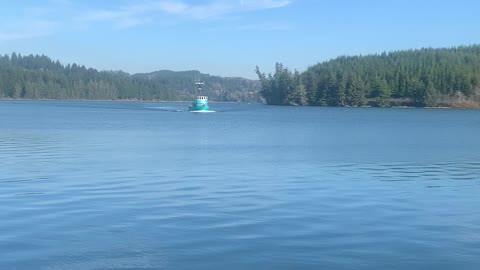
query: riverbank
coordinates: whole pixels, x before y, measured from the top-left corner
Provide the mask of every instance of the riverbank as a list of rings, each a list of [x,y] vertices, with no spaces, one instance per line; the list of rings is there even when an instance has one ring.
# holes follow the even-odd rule
[[[4,98],[0,98],[0,101],[56,101],[87,102],[135,102],[156,103],[164,103],[162,102],[177,103],[190,102],[192,101],[184,100],[186,101],[176,100],[172,101],[166,100],[149,100],[127,99],[106,100],[98,99],[24,99]]]
[[[33,101],[46,102],[50,101],[71,102],[132,102],[155,103],[185,103],[192,102],[189,100],[149,100],[127,99],[104,100],[102,99],[24,99],[4,98],[0,98],[0,101]],[[440,106],[426,106],[398,105],[394,105],[383,108],[404,109],[420,108],[429,109],[469,109],[480,110],[480,103],[472,100],[464,100],[460,101],[452,102],[451,106],[446,106],[443,104]],[[336,107],[352,108],[379,108],[379,106],[371,105],[365,105],[363,106],[338,106]],[[236,103],[238,102],[220,101],[209,101],[212,103]],[[285,106],[293,106],[291,105],[282,105]],[[336,106],[325,106],[328,107],[334,107]],[[273,105],[271,104],[265,104],[268,105]]]

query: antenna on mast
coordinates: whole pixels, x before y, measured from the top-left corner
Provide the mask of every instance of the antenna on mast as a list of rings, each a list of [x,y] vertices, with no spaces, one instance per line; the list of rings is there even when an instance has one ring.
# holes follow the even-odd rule
[[[201,92],[204,85],[204,83],[197,79],[197,77],[195,74],[195,85],[197,89],[198,92]]]

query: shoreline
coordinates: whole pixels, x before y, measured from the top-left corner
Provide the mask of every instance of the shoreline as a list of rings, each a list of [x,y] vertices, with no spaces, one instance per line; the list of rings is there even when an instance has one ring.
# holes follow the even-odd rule
[[[35,101],[44,102],[48,101],[71,102],[131,102],[154,103],[190,103],[193,101],[189,100],[184,100],[186,101],[178,100],[174,101],[162,100],[144,100],[122,99],[111,100],[91,99],[24,99],[4,98],[0,98],[0,102],[3,101]],[[209,100],[209,103],[237,103],[239,102],[231,101],[215,101]],[[243,103],[253,103],[251,102],[240,102]]]
[[[177,100],[173,101],[161,100],[145,100],[123,99],[110,100],[92,99],[24,99],[4,98],[0,98],[0,102],[7,101],[29,101],[48,102],[48,101],[69,102],[125,102],[158,103],[188,103],[192,101],[185,101]],[[476,106],[450,106],[426,107],[404,106],[392,106],[390,107],[383,107],[383,109],[425,109],[448,110],[480,110],[480,107]],[[299,106],[302,107],[325,107],[336,108],[334,107],[343,108],[379,108],[381,107],[367,106],[354,107],[346,106]],[[212,103],[238,103],[233,101],[209,101]],[[270,106],[289,106],[287,105],[278,105],[264,104]],[[295,105],[290,107],[296,107]],[[240,102],[243,103],[248,103],[246,102]]]
[[[107,100],[97,99],[24,99],[4,98],[0,98],[0,101],[61,101],[82,102],[142,102],[151,103],[158,102],[156,103],[168,102],[173,103],[190,102],[188,101],[169,101],[143,100],[123,99],[110,100],[106,99]]]

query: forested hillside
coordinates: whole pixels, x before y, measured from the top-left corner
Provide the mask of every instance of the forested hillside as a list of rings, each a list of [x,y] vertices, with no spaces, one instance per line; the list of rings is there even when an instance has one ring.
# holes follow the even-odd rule
[[[435,49],[429,48],[414,50],[400,51],[364,56],[341,57],[309,67],[305,72],[293,72],[278,62],[275,67],[275,74],[264,75],[257,66],[257,73],[262,85],[261,93],[268,104],[285,105],[350,106],[363,106],[367,105],[385,107],[396,105],[420,106],[456,106],[477,107],[480,94],[480,45]]]
[[[195,79],[203,81],[206,84],[203,90],[212,100],[233,101],[246,101],[251,102],[260,100],[259,99],[260,82],[256,80],[251,80],[235,77],[235,78],[212,76],[208,74],[204,74],[197,71],[182,71],[178,72],[165,70],[150,73],[136,74],[133,76],[136,78],[146,79],[160,83],[168,89],[173,89],[181,100],[190,99],[193,97],[193,83]]]
[[[223,101],[252,101],[257,100],[260,87],[259,82],[238,78],[225,78],[206,75],[197,71],[185,72],[169,72],[171,71],[132,75],[124,72],[100,71],[75,64],[64,65],[43,55],[33,55],[23,56],[12,52],[13,54],[0,56],[0,98],[29,99],[76,99],[99,100],[160,100],[164,101],[175,100],[191,100],[196,93],[193,86],[195,75],[206,83],[206,89],[213,95],[210,100]],[[163,74],[162,76],[157,78],[157,74]],[[187,74],[181,77],[177,74]]]

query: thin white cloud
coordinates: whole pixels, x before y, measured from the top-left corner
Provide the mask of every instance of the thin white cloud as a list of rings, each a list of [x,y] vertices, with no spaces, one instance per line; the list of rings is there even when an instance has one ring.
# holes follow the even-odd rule
[[[181,2],[167,1],[162,1],[155,4],[154,5],[154,9],[155,9],[166,12],[166,13],[175,14],[180,14],[186,11],[189,7],[187,4]]]
[[[126,28],[149,23],[158,18],[168,16],[172,18],[181,18],[191,20],[206,20],[232,18],[232,16],[254,11],[287,7],[293,2],[289,0],[205,0],[200,5],[197,1],[178,0],[132,0],[128,2],[133,4],[121,7],[115,7],[108,9],[92,10],[85,12],[81,15],[75,16],[79,11],[74,10],[74,2],[70,0],[48,0],[48,4],[41,7],[31,6],[18,11],[21,15],[7,22],[7,18],[0,18],[0,42],[48,36],[56,33],[70,23],[75,22],[85,27],[92,23],[101,22],[109,23],[118,28]],[[246,25],[238,28],[246,30],[281,30],[285,26],[265,24],[261,25]]]
[[[178,1],[177,2],[169,1],[170,4],[176,3],[182,5],[183,8],[174,14],[181,15],[195,19],[202,19],[215,18],[232,14],[243,13],[249,11],[278,8],[285,7],[292,3],[288,0],[216,0],[204,4],[190,5],[186,5],[185,3]]]
[[[0,31],[0,42],[14,41],[16,40],[34,38],[48,36],[53,34],[56,32],[57,26],[55,23],[47,21],[25,21],[20,23],[16,22],[15,26],[6,27]]]
[[[250,11],[280,8],[290,5],[292,1],[286,0],[213,0],[209,2],[201,4],[189,4],[180,0],[154,0],[128,6],[121,7],[116,9],[100,10],[96,10],[90,11],[77,18],[79,21],[88,22],[110,22],[117,26],[132,26],[149,22],[152,20],[144,18],[151,18],[157,15],[164,15],[177,16],[190,19],[199,20],[214,19],[233,14],[244,13]]]
[[[268,9],[285,7],[291,4],[291,1],[287,0],[241,0],[239,5],[246,7],[254,9]]]
[[[116,25],[119,28],[127,28],[148,23],[152,21],[152,18],[148,17],[143,18],[131,17],[126,17],[119,21]]]
[[[72,4],[71,0],[50,0],[51,3],[57,5],[72,5]]]
[[[148,6],[144,5],[136,5],[122,8],[114,10],[100,10],[90,11],[76,19],[83,22],[112,22],[116,27],[123,28],[143,24],[151,20],[148,16],[149,11]]]
[[[71,0],[48,0],[43,3],[43,5],[26,5],[16,10],[13,9],[15,16],[5,16],[0,19],[0,42],[14,41],[16,40],[36,38],[53,35],[59,31],[67,22],[65,19],[70,10],[69,7],[72,3]]]
[[[292,27],[288,24],[284,23],[262,23],[258,24],[251,24],[243,25],[238,27],[239,30],[244,30],[263,31],[284,31],[292,29],[290,28]]]
[[[78,18],[79,21],[86,22],[100,22],[104,21],[109,22],[113,22],[116,27],[121,28],[131,27],[137,25],[143,24],[151,20],[142,13],[146,13],[142,10],[138,10],[138,7],[131,7],[117,10],[100,10],[92,11]]]

